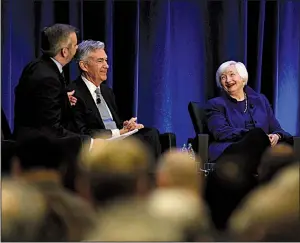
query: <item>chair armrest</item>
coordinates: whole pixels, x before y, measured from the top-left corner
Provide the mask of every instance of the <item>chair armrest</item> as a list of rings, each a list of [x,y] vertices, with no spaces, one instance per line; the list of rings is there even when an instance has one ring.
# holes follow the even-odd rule
[[[162,153],[166,151],[171,149],[172,148],[176,147],[176,135],[173,133],[163,133],[165,134],[160,134],[159,138],[160,140],[161,147],[161,151]]]
[[[207,134],[198,134],[196,138],[197,145],[196,145],[198,149],[197,151],[203,162],[203,163],[207,163],[208,161],[208,153],[209,135]]]
[[[11,165],[11,160],[15,153],[16,143],[15,141],[11,140],[2,140],[1,143],[1,165],[2,173],[9,173]]]
[[[293,142],[294,142],[293,146],[295,154],[296,159],[299,161],[300,161],[300,137],[293,137]]]

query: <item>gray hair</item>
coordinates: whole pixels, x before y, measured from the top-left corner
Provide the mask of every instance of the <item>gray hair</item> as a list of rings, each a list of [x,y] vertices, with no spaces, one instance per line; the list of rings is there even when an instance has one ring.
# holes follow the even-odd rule
[[[49,27],[45,27],[42,32],[41,39],[41,48],[43,53],[51,57],[55,57],[64,46],[62,45],[69,45],[70,43],[70,35],[73,33],[78,33],[78,29],[75,27],[70,25],[64,24],[55,24]]]
[[[95,51],[98,49],[103,49],[105,48],[105,44],[104,43],[100,41],[90,40],[84,40],[86,41],[82,41],[78,46],[77,52],[75,58],[77,62],[81,61],[86,60],[86,59],[90,53],[91,52]]]
[[[221,76],[226,70],[229,66],[234,65],[236,68],[238,73],[241,77],[243,80],[245,85],[247,85],[248,79],[248,74],[247,70],[245,66],[242,62],[238,62],[234,61],[230,60],[232,61],[227,61],[221,64],[218,69],[216,73],[216,81],[217,87],[222,88],[220,81],[220,78]]]

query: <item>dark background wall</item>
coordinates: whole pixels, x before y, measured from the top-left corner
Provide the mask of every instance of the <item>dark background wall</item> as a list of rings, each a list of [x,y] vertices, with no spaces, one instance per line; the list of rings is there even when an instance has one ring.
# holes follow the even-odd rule
[[[274,111],[284,129],[295,135],[300,133],[300,103],[299,99],[300,89],[300,2],[296,0],[284,1],[266,1],[228,0],[224,1],[190,0],[115,1],[111,0],[96,1],[82,0],[57,1],[47,0],[3,0],[2,5],[2,81],[2,104],[10,125],[13,129],[14,88],[26,63],[40,54],[40,31],[43,27],[56,23],[68,23],[80,28],[80,40],[89,39],[105,41],[110,67],[107,82],[114,90],[122,117],[126,119],[136,115],[139,121],[149,126],[155,126],[162,132],[172,131],[176,133],[179,146],[194,135],[193,127],[188,114],[187,107],[189,101],[203,102],[217,94],[215,79],[215,71],[221,63],[231,59],[244,62],[249,70],[249,85],[256,90],[265,94],[273,105]],[[74,80],[78,73],[76,65],[72,63],[66,69],[69,77]]]

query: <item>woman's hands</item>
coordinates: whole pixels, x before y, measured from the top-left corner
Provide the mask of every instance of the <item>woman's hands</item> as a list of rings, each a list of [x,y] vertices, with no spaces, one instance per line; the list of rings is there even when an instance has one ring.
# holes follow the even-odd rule
[[[271,147],[274,147],[278,142],[280,138],[278,134],[269,134],[268,136],[270,141]]]

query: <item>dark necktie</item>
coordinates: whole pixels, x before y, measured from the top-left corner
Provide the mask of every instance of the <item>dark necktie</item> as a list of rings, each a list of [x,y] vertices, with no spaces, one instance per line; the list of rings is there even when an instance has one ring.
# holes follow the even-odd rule
[[[64,71],[63,71],[59,74],[61,75],[61,79],[63,82],[66,87],[67,85],[67,83],[65,78]]]

